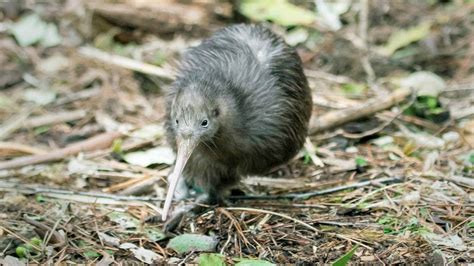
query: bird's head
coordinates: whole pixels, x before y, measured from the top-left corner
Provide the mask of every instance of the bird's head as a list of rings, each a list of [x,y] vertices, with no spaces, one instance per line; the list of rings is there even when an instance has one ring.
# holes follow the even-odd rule
[[[176,187],[188,160],[191,156],[194,150],[200,147],[208,148],[215,147],[215,141],[222,128],[228,127],[233,120],[235,101],[230,97],[217,88],[217,86],[225,86],[225,84],[213,84],[208,82],[199,84],[192,83],[183,85],[175,90],[170,96],[168,110],[168,125],[174,134],[177,151],[176,161],[173,170],[168,179],[169,181],[167,194],[162,217],[165,220],[170,207],[171,203]]]

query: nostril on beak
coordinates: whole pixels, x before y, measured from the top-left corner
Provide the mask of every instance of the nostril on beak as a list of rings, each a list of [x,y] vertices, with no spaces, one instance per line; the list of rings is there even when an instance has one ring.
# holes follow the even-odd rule
[[[184,139],[189,139],[192,135],[192,130],[190,129],[183,129],[181,132],[181,137]]]

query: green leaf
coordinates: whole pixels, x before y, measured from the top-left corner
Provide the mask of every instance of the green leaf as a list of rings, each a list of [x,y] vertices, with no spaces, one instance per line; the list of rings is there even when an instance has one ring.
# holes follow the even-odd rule
[[[37,194],[35,198],[36,202],[40,203],[45,202],[45,198],[40,194]]]
[[[114,44],[114,36],[120,32],[121,31],[117,28],[111,28],[110,30],[104,33],[99,33],[95,38],[93,41],[95,47],[104,50],[110,50],[113,48]]]
[[[113,256],[115,252],[112,250],[104,250],[106,253],[112,256]]]
[[[355,158],[355,162],[358,167],[364,167],[368,165],[368,161],[364,158],[360,156],[358,156]]]
[[[358,247],[356,244],[350,251],[334,262],[331,264],[334,266],[344,266],[348,264],[348,263],[351,259],[355,252]]]
[[[86,258],[91,259],[97,258],[101,256],[99,253],[93,250],[88,250],[83,253],[83,254]]]
[[[250,259],[242,259],[244,260],[239,260],[241,261],[237,263],[236,266],[265,266],[276,265],[272,263],[264,260]]]
[[[245,16],[256,21],[263,21],[270,20],[277,24],[284,26],[307,25],[313,23],[316,18],[315,12],[293,5],[286,0],[242,0],[240,6],[240,12]]]
[[[427,22],[423,22],[415,26],[407,29],[403,29],[394,33],[389,37],[388,42],[384,46],[379,48],[380,53],[386,56],[391,56],[395,51],[408,45],[412,43],[420,40],[424,38],[430,33],[431,23]]]
[[[17,256],[20,258],[24,258],[28,256],[29,255],[29,251],[26,247],[22,245],[23,246],[18,246],[15,251]]]
[[[470,221],[467,225],[469,228],[474,228],[474,221]]]
[[[37,247],[38,248],[40,248],[41,247],[43,243],[42,239],[35,237],[34,237],[30,240],[30,244]]]
[[[41,126],[34,129],[34,131],[33,131],[36,136],[39,135],[40,135],[49,131],[51,127],[52,126],[46,125],[45,126]]]
[[[213,253],[204,253],[199,255],[198,264],[200,266],[225,266],[226,264],[224,258],[224,256],[219,254]]]
[[[166,234],[161,230],[157,228],[150,228],[150,227],[144,229],[144,233],[149,240],[153,242],[156,242],[162,240],[166,238]]]
[[[123,228],[125,229],[132,228],[136,228],[140,225],[140,221],[137,219],[126,213],[124,213],[115,211],[108,214],[107,215],[108,218],[112,221],[118,224]]]
[[[209,236],[194,234],[184,234],[175,237],[169,241],[167,247],[172,249],[179,253],[184,253],[192,251],[214,251],[217,245],[218,241],[214,238]]]
[[[435,97],[427,97],[426,100],[426,104],[429,109],[433,109],[437,108],[438,104],[438,99]]]
[[[469,155],[469,159],[468,160],[470,164],[474,165],[474,152]]]
[[[311,162],[311,158],[309,152],[305,151],[304,153],[303,162],[305,164],[309,164]]]
[[[113,142],[112,148],[112,152],[116,154],[121,155],[123,154],[122,147],[123,140],[120,138],[116,139]]]
[[[167,62],[167,56],[163,51],[157,50],[153,55],[152,61],[151,63],[155,65],[160,66]]]
[[[349,95],[360,95],[364,93],[365,92],[367,88],[364,84],[358,83],[347,83],[349,84],[344,84],[342,87],[343,92]]]

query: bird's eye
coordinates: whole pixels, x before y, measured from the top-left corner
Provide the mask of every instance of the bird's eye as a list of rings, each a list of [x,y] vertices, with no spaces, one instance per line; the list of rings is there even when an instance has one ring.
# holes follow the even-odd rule
[[[179,123],[178,119],[176,119],[175,122],[176,125],[180,124]]]
[[[205,128],[208,127],[208,120],[204,120],[201,122],[201,126]]]

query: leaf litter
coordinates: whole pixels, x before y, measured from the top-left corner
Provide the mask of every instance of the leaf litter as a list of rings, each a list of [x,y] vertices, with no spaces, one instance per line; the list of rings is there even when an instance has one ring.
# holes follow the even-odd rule
[[[10,30],[0,32],[0,62],[7,76],[0,79],[0,210],[0,264],[16,265],[49,263],[97,263],[104,265],[119,263],[197,263],[204,265],[339,264],[361,263],[380,264],[472,263],[474,166],[473,94],[474,70],[472,66],[474,33],[466,19],[474,10],[473,5],[461,1],[404,3],[390,2],[388,8],[380,1],[313,1],[278,1],[272,6],[268,1],[246,0],[236,7],[224,1],[207,1],[199,4],[168,1],[159,4],[176,14],[173,26],[159,16],[146,17],[142,7],[152,10],[156,6],[146,1],[140,5],[128,0],[114,6],[105,0],[106,9],[76,1],[41,3],[16,7],[20,13],[2,15],[0,23]],[[307,149],[289,163],[264,176],[249,177],[236,189],[228,208],[211,208],[206,212],[183,220],[173,233],[164,233],[162,222],[150,223],[148,218],[159,215],[166,175],[175,157],[165,140],[163,123],[165,111],[163,95],[173,74],[173,63],[185,49],[225,24],[233,22],[233,9],[248,20],[269,23],[296,48],[303,61],[315,100],[314,115],[364,104],[369,98],[389,94],[400,86],[418,91],[414,98],[362,119],[310,137]],[[134,60],[134,68],[85,56],[79,52],[82,44]],[[52,160],[23,164],[13,170],[3,165],[25,156],[50,155],[56,152]],[[182,16],[190,10],[207,19],[189,21]],[[77,112],[82,111],[80,116],[66,119],[51,115]],[[368,17],[361,16],[360,4],[368,2]],[[366,40],[359,23],[366,19],[368,23]],[[150,31],[150,19],[163,27]],[[133,20],[116,21],[132,14]],[[112,11],[122,15],[107,16]]]

